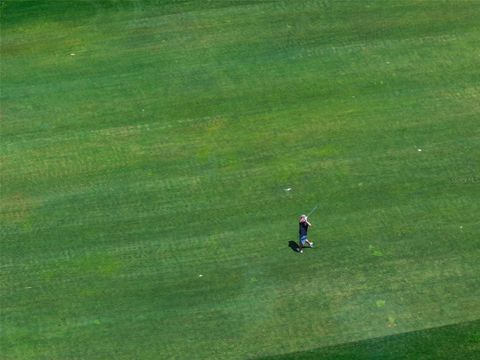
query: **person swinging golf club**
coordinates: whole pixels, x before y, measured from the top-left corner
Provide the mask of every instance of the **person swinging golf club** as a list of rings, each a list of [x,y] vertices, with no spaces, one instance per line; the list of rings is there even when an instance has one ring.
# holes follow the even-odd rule
[[[308,216],[306,215],[301,215],[300,219],[299,220],[299,247],[298,251],[303,254],[303,248],[307,243],[310,248],[314,247],[313,246],[313,242],[309,241],[307,236],[308,228],[313,225],[308,221]]]

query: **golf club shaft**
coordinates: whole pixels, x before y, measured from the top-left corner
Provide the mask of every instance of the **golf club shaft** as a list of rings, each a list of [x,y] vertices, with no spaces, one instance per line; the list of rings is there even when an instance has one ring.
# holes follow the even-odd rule
[[[308,213],[307,217],[308,217],[316,211],[318,207],[318,204]]]

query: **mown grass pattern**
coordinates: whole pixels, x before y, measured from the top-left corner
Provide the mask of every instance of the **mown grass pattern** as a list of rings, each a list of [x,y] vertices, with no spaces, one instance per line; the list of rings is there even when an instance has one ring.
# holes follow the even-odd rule
[[[478,182],[451,180],[479,178],[479,4],[473,1],[401,1],[207,1],[79,1],[3,1],[1,6],[2,226],[1,256],[2,354],[11,359],[249,358],[280,355],[474,320],[480,318],[479,213]],[[297,216],[319,203],[310,234],[318,247],[299,256],[286,245],[297,237]]]

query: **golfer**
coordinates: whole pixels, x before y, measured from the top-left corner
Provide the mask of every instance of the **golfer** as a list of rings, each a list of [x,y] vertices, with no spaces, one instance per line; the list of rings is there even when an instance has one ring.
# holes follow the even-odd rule
[[[305,244],[309,244],[307,245],[312,248],[313,246],[313,242],[309,241],[307,236],[308,228],[313,225],[310,225],[312,224],[308,222],[308,217],[305,215],[301,215],[299,222],[299,252],[303,254],[303,248]]]

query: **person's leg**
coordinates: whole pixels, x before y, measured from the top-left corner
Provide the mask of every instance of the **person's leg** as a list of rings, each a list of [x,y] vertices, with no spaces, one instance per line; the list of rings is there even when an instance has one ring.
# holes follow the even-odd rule
[[[306,240],[306,242],[309,246],[311,249],[313,246],[313,242],[309,240]]]
[[[299,240],[299,252],[302,253],[303,253],[303,249],[306,238],[305,236],[301,236]]]

